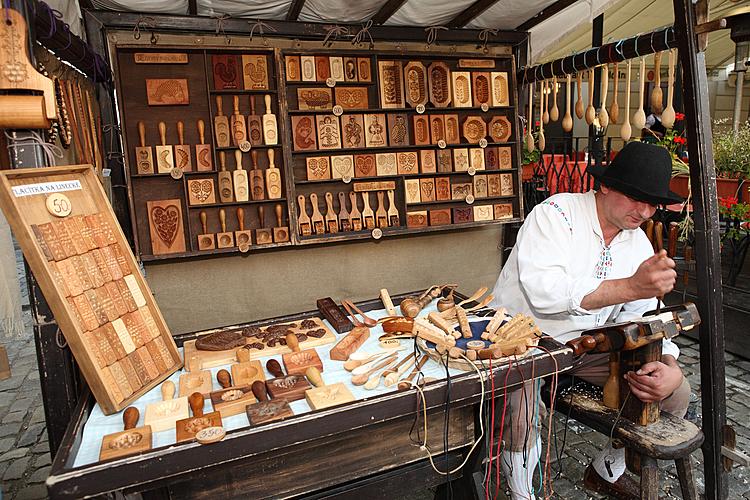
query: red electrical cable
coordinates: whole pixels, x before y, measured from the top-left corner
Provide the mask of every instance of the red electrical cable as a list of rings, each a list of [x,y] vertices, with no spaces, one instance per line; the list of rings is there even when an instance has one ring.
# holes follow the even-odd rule
[[[489,494],[490,483],[492,466],[492,446],[494,435],[495,409],[495,389],[494,376],[492,362],[492,358],[490,356],[489,365],[491,384],[491,399],[490,438],[489,442],[490,444],[488,454],[488,472],[485,484],[485,499],[489,500],[490,495]]]

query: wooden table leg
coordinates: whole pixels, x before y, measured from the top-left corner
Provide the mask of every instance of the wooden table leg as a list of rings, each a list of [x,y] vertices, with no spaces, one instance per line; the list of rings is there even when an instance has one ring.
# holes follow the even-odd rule
[[[640,456],[641,478],[640,486],[641,492],[641,500],[658,500],[658,467],[657,462],[654,458],[643,455]]]
[[[681,458],[675,460],[679,480],[681,488],[682,494],[684,500],[697,500],[699,497],[693,473],[691,458],[689,454],[688,456]]]

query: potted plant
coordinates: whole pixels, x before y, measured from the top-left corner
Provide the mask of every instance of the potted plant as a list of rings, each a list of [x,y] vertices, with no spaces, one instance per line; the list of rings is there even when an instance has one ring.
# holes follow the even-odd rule
[[[527,149],[525,140],[524,139],[522,150],[522,181],[530,181],[533,177],[535,168],[541,157],[541,153],[537,146],[532,152]],[[536,134],[533,134],[535,138],[536,141]]]

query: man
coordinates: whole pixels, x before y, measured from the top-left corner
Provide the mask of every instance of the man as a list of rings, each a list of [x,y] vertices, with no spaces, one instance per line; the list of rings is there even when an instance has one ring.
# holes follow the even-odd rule
[[[502,270],[494,288],[495,306],[502,306],[513,312],[531,315],[543,331],[563,343],[578,336],[581,331],[610,322],[628,321],[656,308],[657,298],[671,291],[676,280],[675,263],[663,252],[655,254],[640,225],[655,214],[656,206],[680,202],[680,198],[669,190],[671,159],[664,147],[632,141],[625,146],[608,167],[590,167],[588,171],[601,183],[600,190],[581,194],[557,194],[536,206],[528,216],[518,234],[516,244]],[[517,390],[509,398],[510,418],[506,418],[504,438],[507,444],[503,456],[503,468],[514,499],[533,499],[532,477],[540,456],[541,444],[533,417],[534,386],[528,383],[524,390]],[[687,408],[690,389],[676,361],[680,350],[668,339],[663,345],[662,361],[645,364],[637,373],[628,373],[626,378],[633,395],[646,402],[661,401],[662,409],[682,417]],[[622,474],[625,468],[624,449],[614,450],[608,445],[586,470],[584,481],[587,487],[625,498],[639,490],[634,482]],[[580,364],[570,373],[602,386],[608,374],[607,355],[583,355]]]

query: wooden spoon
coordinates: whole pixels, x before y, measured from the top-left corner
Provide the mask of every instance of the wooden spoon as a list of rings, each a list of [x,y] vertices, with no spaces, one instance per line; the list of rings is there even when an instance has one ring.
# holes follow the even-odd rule
[[[609,115],[606,106],[606,102],[608,87],[608,65],[602,65],[601,82],[601,105],[600,110],[598,115],[600,125],[603,129],[607,127],[609,123]]]
[[[344,364],[344,369],[350,372],[361,366],[386,355],[390,355],[393,351],[380,351],[373,353],[358,352],[352,353],[348,359]]]
[[[631,127],[629,114],[630,110],[630,97],[631,61],[627,60],[625,94],[625,113],[624,122],[620,129],[620,136],[622,140],[626,142],[630,139],[632,131]]]
[[[527,132],[525,138],[527,151],[531,152],[535,150],[534,139],[531,130],[533,124],[532,119],[533,99],[534,85],[530,84],[528,89],[529,95],[529,103],[527,119],[527,126],[526,128]]]
[[[354,375],[360,375],[366,373],[371,370],[373,366],[377,363],[390,356],[393,355],[393,351],[383,351],[383,352],[357,367],[350,371]]]
[[[345,300],[341,302],[347,310],[347,313],[351,309],[360,315],[365,326],[372,327],[376,326],[379,322],[369,317],[362,311],[352,302],[348,300]]]
[[[641,58],[639,70],[639,109],[633,114],[632,123],[633,128],[640,136],[641,130],[645,127],[646,117],[643,106],[644,75],[645,73],[645,58]]]
[[[589,70],[588,77],[588,101],[585,113],[585,119],[587,124],[591,125],[596,117],[596,113],[593,105],[594,83],[594,70],[593,68]]]
[[[379,363],[374,366],[369,370],[364,373],[359,374],[352,377],[351,382],[354,385],[364,385],[368,380],[373,373],[393,363],[397,358],[397,354],[394,353],[393,355],[389,356]]]
[[[557,97],[558,89],[557,77],[554,76],[552,86],[552,96],[553,103],[552,107],[549,112],[549,117],[551,121],[556,122],[559,118],[559,110],[557,104]]]
[[[572,117],[570,111],[570,103],[571,81],[571,75],[568,73],[566,81],[566,103],[565,114],[562,121],[562,127],[565,132],[571,132],[573,125]]]
[[[462,306],[468,303],[469,302],[475,301],[481,297],[488,291],[488,287],[481,287],[476,291],[469,297],[463,301],[461,301],[458,305],[458,306]]]
[[[577,94],[577,100],[575,104],[575,113],[578,119],[583,119],[584,115],[584,107],[582,97],[582,73],[580,72],[576,74]]]
[[[548,110],[548,103],[549,99],[548,90],[548,84],[546,80],[542,84],[544,99],[543,111],[541,120],[544,124],[548,124],[550,119],[550,114]]]
[[[401,391],[409,389],[412,385],[412,381],[419,372],[429,357],[425,354],[420,359],[406,378],[403,379],[398,382],[398,390]]]
[[[544,133],[544,120],[540,119],[539,123],[538,138],[538,146],[540,151],[544,151],[546,144]],[[542,92],[540,92],[539,101],[539,106],[542,110],[544,96],[546,95],[545,89],[546,87],[546,81],[543,87]]]
[[[413,353],[406,355],[402,360],[395,364],[387,367],[379,373],[373,374],[368,380],[364,386],[365,390],[372,390],[378,387],[382,378],[384,378],[389,375],[398,370],[398,368],[410,359],[414,359]]]
[[[416,357],[412,354],[411,354],[392,368],[388,369],[384,372],[385,377],[384,382],[385,387],[390,387],[396,384],[397,380],[402,377],[404,373],[412,367],[416,361]]]
[[[663,93],[660,84],[661,80],[660,69],[662,53],[658,52],[654,54],[655,70],[655,79],[654,86],[650,98],[651,109],[653,113],[658,114],[663,110]]]
[[[616,124],[618,123],[619,115],[618,93],[619,75],[619,63],[616,62],[614,66],[613,94],[613,99],[609,109],[609,116],[611,123]]]
[[[669,52],[668,81],[668,86],[667,105],[662,113],[661,120],[663,126],[670,129],[674,126],[675,118],[675,111],[673,105],[673,92],[674,76],[675,54],[675,49],[671,49]]]

